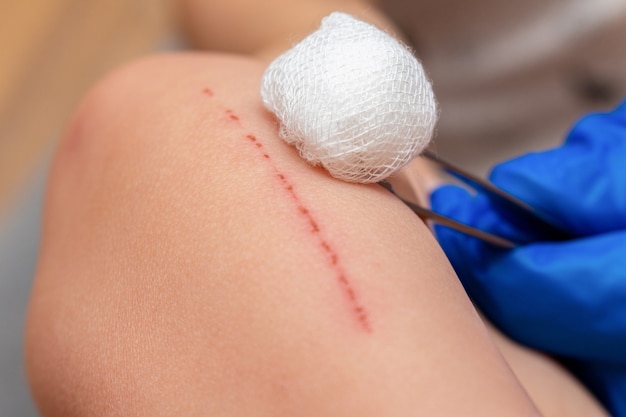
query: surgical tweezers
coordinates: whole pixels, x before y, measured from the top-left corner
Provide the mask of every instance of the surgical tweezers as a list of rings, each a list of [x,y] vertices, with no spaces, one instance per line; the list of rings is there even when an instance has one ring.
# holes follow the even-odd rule
[[[491,183],[466,171],[436,155],[431,151],[427,150],[422,153],[422,156],[440,166],[443,170],[475,190],[485,194],[493,201],[498,203],[498,205],[521,220],[541,230],[548,240],[564,240],[572,237],[567,233],[549,222],[549,217],[531,206],[497,187]],[[445,226],[503,248],[513,248],[519,246],[523,242],[518,242],[478,229],[437,213],[403,198],[395,194],[399,198],[421,218],[430,220],[435,223]],[[382,185],[392,192],[391,186],[383,181]]]

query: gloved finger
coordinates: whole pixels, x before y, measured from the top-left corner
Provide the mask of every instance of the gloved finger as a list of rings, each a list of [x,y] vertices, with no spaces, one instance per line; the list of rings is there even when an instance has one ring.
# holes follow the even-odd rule
[[[529,243],[542,238],[543,231],[537,229],[531,224],[522,220],[515,222],[510,221],[510,216],[494,207],[495,202],[482,193],[472,194],[465,189],[454,185],[445,185],[434,190],[430,197],[431,209],[438,213],[456,220],[460,222],[518,243]]]
[[[626,156],[626,103],[612,113],[591,115],[584,118],[574,127],[564,145],[555,149],[526,155],[501,164],[494,169],[490,177],[491,181],[498,186],[525,201],[545,214],[549,221],[577,235],[588,235],[626,228]]]
[[[486,248],[471,247],[467,250],[463,248],[462,237],[444,237],[443,244],[447,254],[454,259],[452,263],[460,272],[460,276],[468,293],[491,320],[508,334],[523,343],[551,353],[569,357],[626,364],[626,269],[622,267],[626,250],[626,231],[616,232],[559,243],[537,243],[506,251],[491,251]]]
[[[489,263],[501,250],[478,239],[441,225],[435,224],[434,231],[439,242],[465,288],[471,298],[482,303],[488,302],[489,296],[478,284],[474,277],[487,273],[481,269],[488,267]],[[517,237],[514,232],[508,235],[506,233],[506,226],[502,229],[497,228],[506,222],[493,221],[488,219],[489,214],[497,216],[490,208],[489,202],[484,196],[471,194],[465,189],[452,185],[446,185],[435,190],[431,195],[431,209],[465,224],[495,233],[501,236],[512,238]],[[480,303],[478,308],[485,309]],[[493,311],[488,306],[487,311]]]

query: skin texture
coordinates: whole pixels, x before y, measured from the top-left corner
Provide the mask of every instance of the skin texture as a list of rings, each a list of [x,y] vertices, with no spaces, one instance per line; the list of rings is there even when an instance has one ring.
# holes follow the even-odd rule
[[[375,415],[538,415],[490,339],[449,265],[425,226],[397,200],[377,186],[359,186],[343,183],[303,163],[294,150],[277,138],[275,121],[262,108],[256,93],[263,65],[235,56],[190,56],[155,57],[126,67],[99,84],[86,98],[59,148],[50,179],[40,265],[32,299],[27,332],[28,369],[36,399],[45,416],[153,415],[308,416]],[[323,249],[276,174],[276,169],[288,177],[300,200],[314,216],[326,241],[331,245],[368,316],[370,329],[363,328]],[[245,136],[255,134],[271,158],[271,165]]]
[[[256,92],[264,65],[246,58],[217,55],[177,55],[150,58],[130,65],[107,77],[87,95],[59,146],[50,177],[40,262],[30,308],[27,331],[27,367],[34,394],[44,416],[165,416],[176,415],[283,416],[404,416],[421,415],[532,416],[539,415],[498,351],[427,228],[396,199],[376,185],[364,186],[343,183],[305,164],[293,149],[278,139],[276,122],[262,107]],[[320,237],[330,246],[368,318],[364,327]],[[288,178],[296,200],[278,175]],[[309,218],[316,220],[319,233],[313,233]],[[259,147],[247,138],[250,134],[263,144]],[[305,206],[311,216],[302,215],[299,205]]]
[[[293,149],[278,139],[276,121],[262,107],[258,94],[263,60],[220,54],[185,54],[153,57],[127,65],[100,82],[84,98],[61,141],[51,170],[46,203],[41,255],[29,311],[26,338],[27,369],[33,392],[43,416],[295,416],[412,416],[416,415],[539,416],[522,383],[547,415],[576,415],[565,407],[573,402],[582,416],[603,415],[595,403],[557,366],[493,333],[510,363],[529,371],[520,384],[490,336],[428,229],[400,202],[378,186],[346,184],[304,163]],[[266,58],[281,47],[250,46],[249,53]],[[547,379],[556,389],[544,394],[544,387]],[[556,397],[567,401],[542,401]]]
[[[188,38],[200,49],[218,51],[225,51],[253,56],[268,62],[319,27],[321,19],[334,11],[342,11],[373,24],[397,37],[402,38],[393,23],[377,10],[374,6],[363,0],[301,0],[297,1],[279,0],[247,0],[225,1],[181,0],[180,16]]]
[[[376,8],[380,5],[380,0],[305,0],[295,3],[288,0],[241,0],[226,2],[199,0],[181,0],[181,16],[190,38],[198,48],[225,50],[252,55],[267,62],[299,40],[318,27],[320,18],[336,10],[344,11],[376,25],[394,36],[406,41],[388,18]],[[558,364],[546,356],[516,344],[487,323],[490,331],[500,350],[543,414],[547,416],[606,415],[595,399],[590,396],[581,385]],[[423,205],[428,203],[428,192],[439,185],[441,180],[428,162],[417,158],[396,177],[392,179],[396,192]]]

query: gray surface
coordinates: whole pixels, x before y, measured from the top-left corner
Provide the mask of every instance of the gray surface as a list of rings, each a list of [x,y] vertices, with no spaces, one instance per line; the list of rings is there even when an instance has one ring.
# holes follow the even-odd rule
[[[25,187],[21,195],[0,224],[0,417],[34,417],[38,415],[28,390],[23,363],[23,330],[26,307],[36,261],[39,241],[39,231],[44,179],[43,171],[29,186]]]

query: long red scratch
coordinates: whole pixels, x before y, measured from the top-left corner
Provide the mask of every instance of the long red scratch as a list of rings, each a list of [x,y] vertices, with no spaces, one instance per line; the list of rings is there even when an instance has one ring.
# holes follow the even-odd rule
[[[260,140],[254,135],[248,133],[245,137],[248,142],[252,144],[262,157],[270,165],[283,189],[290,197],[294,204],[298,214],[306,223],[309,229],[309,233],[316,239],[316,243],[329,261],[329,265],[335,275],[336,280],[345,295],[360,326],[367,332],[371,332],[372,329],[368,313],[361,303],[357,294],[352,284],[342,266],[339,254],[329,241],[324,237],[319,223],[315,217],[302,201],[296,192],[294,186],[285,173],[281,172],[273,162],[271,157]]]

